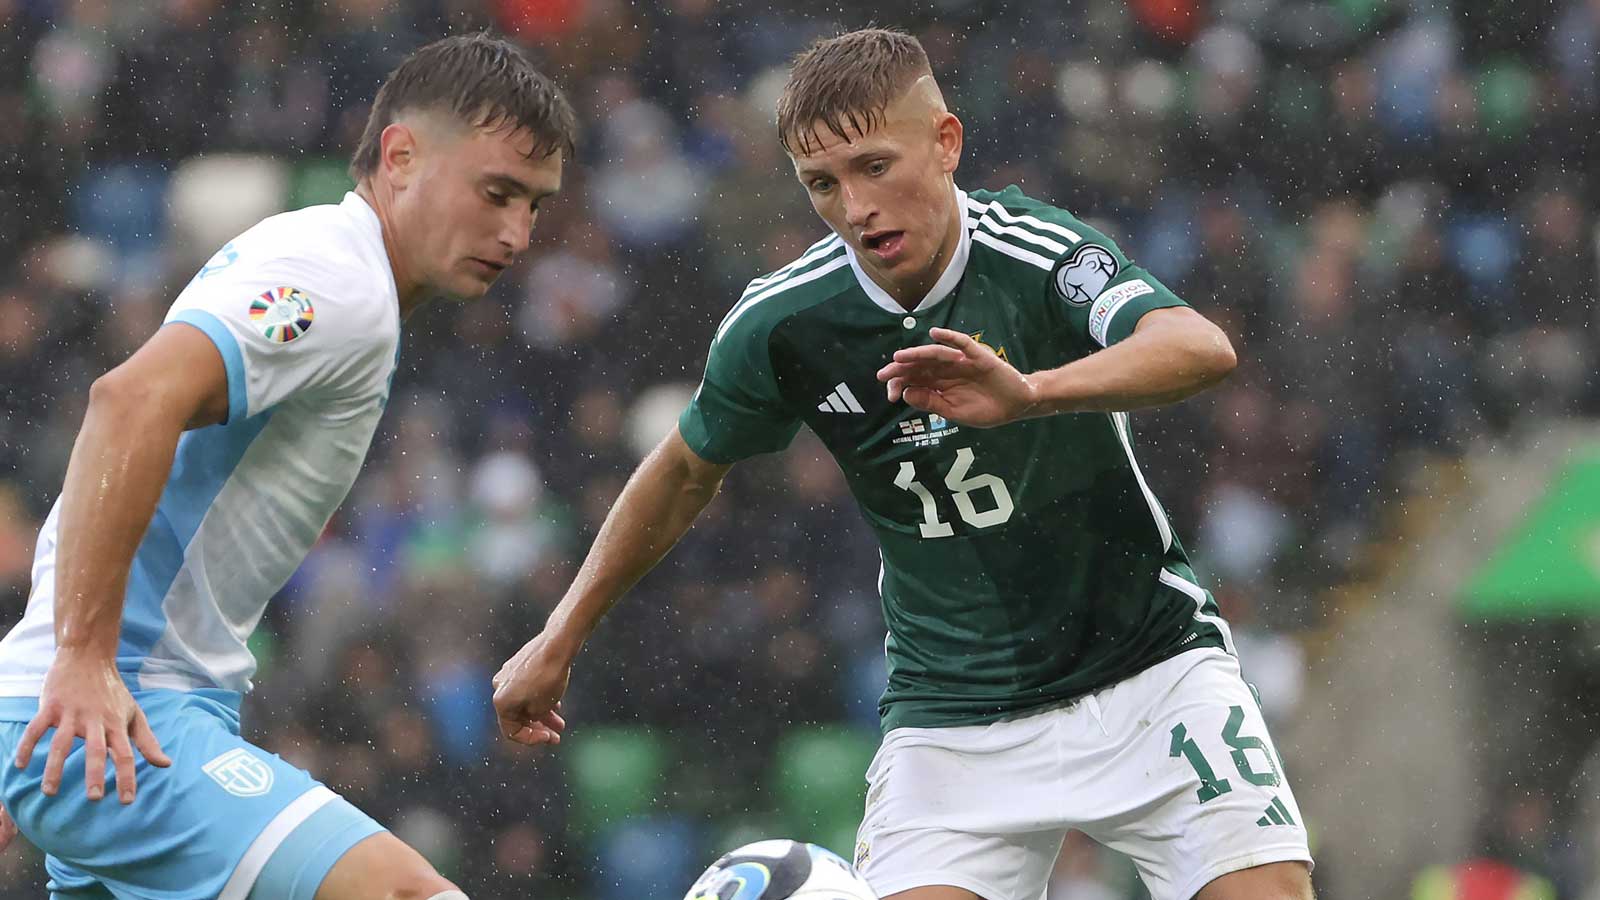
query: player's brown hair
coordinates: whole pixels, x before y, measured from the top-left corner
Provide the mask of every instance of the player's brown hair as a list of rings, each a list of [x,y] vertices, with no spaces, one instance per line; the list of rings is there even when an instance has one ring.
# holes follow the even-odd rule
[[[818,128],[824,128],[844,140],[863,135],[883,123],[887,107],[919,78],[933,73],[926,52],[918,40],[903,30],[873,28],[854,31],[817,41],[795,58],[776,110],[780,144],[790,153],[810,153],[819,143]]]
[[[440,39],[413,52],[386,79],[377,94],[348,172],[356,182],[377,170],[383,130],[405,112],[428,109],[444,110],[470,126],[495,130],[526,130],[534,139],[533,155],[543,157],[561,151],[569,161],[575,151],[578,128],[572,106],[552,80],[536,69],[516,45],[483,32]]]

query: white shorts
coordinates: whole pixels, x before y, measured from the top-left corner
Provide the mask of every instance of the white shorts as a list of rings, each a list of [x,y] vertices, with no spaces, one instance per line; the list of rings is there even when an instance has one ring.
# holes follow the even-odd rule
[[[1153,900],[1189,900],[1209,882],[1226,873],[1273,862],[1310,860],[1305,827],[1254,697],[1233,657],[1217,649],[1188,651],[1064,707],[1013,720],[978,726],[895,729],[886,735],[867,774],[869,790],[856,850],[856,865],[881,897],[924,885],[953,885],[990,900],[1042,900],[1066,830],[1077,829],[1133,860]]]

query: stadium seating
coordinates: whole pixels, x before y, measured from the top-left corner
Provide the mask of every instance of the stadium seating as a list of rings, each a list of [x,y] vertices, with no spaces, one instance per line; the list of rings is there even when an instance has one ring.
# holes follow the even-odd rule
[[[876,739],[870,733],[839,727],[791,728],[779,741],[772,780],[780,815],[794,837],[824,844],[835,851],[848,854],[854,843],[854,832],[864,804],[866,786],[863,776],[876,750]]]
[[[598,846],[595,900],[680,900],[686,885],[692,883],[702,867],[701,859],[704,855],[698,833],[686,820],[677,817],[648,816],[631,819],[611,831]]]
[[[654,806],[670,754],[665,741],[660,734],[643,728],[616,726],[589,730],[566,746],[569,778],[574,795],[574,824],[581,831],[593,835],[607,826],[644,813]]]
[[[171,247],[196,266],[232,237],[265,217],[284,210],[288,196],[289,174],[287,163],[274,157],[244,154],[217,154],[188,159],[178,164],[173,173],[167,196],[172,237]]]

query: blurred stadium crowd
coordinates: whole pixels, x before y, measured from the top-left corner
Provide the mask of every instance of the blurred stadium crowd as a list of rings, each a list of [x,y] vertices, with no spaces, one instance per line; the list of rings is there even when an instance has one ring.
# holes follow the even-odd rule
[[[539,629],[640,453],[662,435],[696,381],[712,328],[747,280],[792,258],[821,232],[776,143],[771,116],[786,59],[813,37],[870,22],[907,25],[923,39],[968,138],[960,185],[1018,185],[1083,215],[1234,336],[1243,365],[1230,381],[1196,402],[1137,417],[1146,468],[1238,631],[1242,658],[1276,722],[1292,721],[1306,664],[1298,637],[1323,626],[1330,589],[1374,575],[1416,469],[1541,412],[1595,411],[1595,181],[1590,179],[1600,82],[1600,2],[938,0],[861,5],[775,0],[271,0],[219,1],[0,0],[0,431],[0,627],[17,619],[27,596],[32,539],[58,489],[91,380],[138,346],[200,263],[253,216],[341,196],[345,163],[380,79],[412,47],[448,32],[487,26],[520,38],[572,95],[587,132],[563,194],[543,209],[533,251],[483,302],[427,310],[409,324],[395,395],[366,472],[310,560],[270,609],[257,644],[262,666],[245,731],[313,772],[415,843],[474,897],[672,898],[732,840],[765,832],[824,840],[848,854],[882,678],[875,547],[831,461],[804,435],[788,453],[742,465],[689,539],[621,606],[581,660],[568,701],[569,745],[536,757],[495,739],[487,682],[504,658]],[[1124,869],[1070,840],[1052,900],[1138,897]],[[40,862],[26,850],[0,856],[0,899],[37,896]]]

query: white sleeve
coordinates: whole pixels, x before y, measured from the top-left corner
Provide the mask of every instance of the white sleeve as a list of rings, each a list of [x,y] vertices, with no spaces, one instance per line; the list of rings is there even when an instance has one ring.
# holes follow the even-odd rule
[[[315,267],[280,258],[252,264],[244,260],[207,265],[178,296],[163,324],[184,323],[204,332],[216,346],[224,361],[228,382],[228,424],[257,416],[291,397],[360,385],[381,360],[377,359],[379,325],[374,314],[374,298],[359,297],[359,289],[329,276],[328,267]],[[226,259],[233,247],[230,243],[213,260]]]

